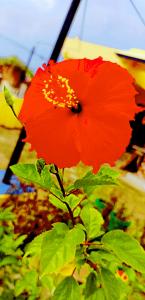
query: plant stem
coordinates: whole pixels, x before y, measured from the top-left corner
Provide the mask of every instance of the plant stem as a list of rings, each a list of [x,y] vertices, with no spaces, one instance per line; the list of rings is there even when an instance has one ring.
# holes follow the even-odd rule
[[[65,195],[65,190],[63,186],[62,180],[61,180],[57,166],[55,165],[56,174],[55,172],[54,174],[56,177],[60,187],[62,193],[64,198],[65,198],[66,194]],[[73,213],[68,203],[64,201],[61,200],[61,202],[65,204],[67,208],[72,222],[73,226],[75,225],[75,221],[73,215]]]
[[[91,269],[92,267],[97,273],[98,271],[98,269],[97,264],[94,263],[87,259],[86,258],[86,262],[89,266],[90,264]]]
[[[75,222],[72,211],[68,203],[64,201],[63,202],[66,206],[69,212],[70,216],[73,226],[75,225]]]
[[[61,180],[58,170],[57,166],[55,164],[55,169],[56,171],[55,175],[57,179],[61,190],[63,195],[64,198],[65,196],[65,192],[62,181]]]

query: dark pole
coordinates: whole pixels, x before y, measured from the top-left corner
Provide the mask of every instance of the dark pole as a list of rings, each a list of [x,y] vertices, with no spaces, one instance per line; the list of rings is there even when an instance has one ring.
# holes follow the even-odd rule
[[[57,61],[58,58],[65,39],[70,28],[75,15],[81,1],[82,0],[72,0],[72,2],[69,9],[64,22],[62,26],[61,30],[58,37],[53,50],[50,56],[50,59],[48,60],[52,60]],[[3,181],[5,183],[9,185],[12,174],[13,174],[10,168],[10,166],[16,164],[18,161],[20,157],[22,151],[25,144],[22,140],[26,137],[26,133],[24,128],[22,128],[16,145],[11,157],[4,176]],[[33,47],[29,57],[26,69],[27,70],[30,63],[35,50]]]

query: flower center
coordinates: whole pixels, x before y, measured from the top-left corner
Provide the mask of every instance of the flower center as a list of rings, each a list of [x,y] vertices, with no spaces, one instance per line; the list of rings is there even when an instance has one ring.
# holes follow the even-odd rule
[[[66,78],[59,75],[51,74],[48,80],[44,80],[44,86],[42,90],[42,92],[46,100],[50,103],[57,107],[66,108],[72,109],[70,110],[75,113],[80,113],[82,109],[82,108],[75,94],[74,90],[70,87],[69,81],[70,80]]]
[[[77,106],[75,106],[71,107],[71,111],[74,113],[80,113],[82,111],[82,107],[80,103],[81,102],[78,102]]]

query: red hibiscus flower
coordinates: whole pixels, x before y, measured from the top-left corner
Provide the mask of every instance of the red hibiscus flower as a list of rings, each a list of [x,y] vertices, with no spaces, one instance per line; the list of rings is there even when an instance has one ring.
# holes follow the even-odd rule
[[[130,132],[129,120],[133,118],[136,108],[134,97],[136,93],[133,83],[133,79],[126,70],[122,68],[118,65],[110,62],[104,61],[100,57],[94,60],[84,59],[69,60],[57,63],[50,62],[49,66],[43,66],[43,69],[39,68],[25,96],[23,105],[18,118],[24,123],[27,135],[26,139],[36,151],[39,157],[43,157],[47,163],[55,163],[59,168],[75,166],[80,160],[87,165],[92,165],[95,172],[103,162],[112,164],[120,157],[129,141],[130,136]]]

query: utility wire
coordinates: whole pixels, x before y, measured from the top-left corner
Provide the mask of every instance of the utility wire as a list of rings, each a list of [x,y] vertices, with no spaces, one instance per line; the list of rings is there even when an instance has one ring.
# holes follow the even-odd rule
[[[12,43],[18,47],[30,53],[31,49],[28,48],[22,44],[11,38],[0,33],[0,38],[1,38]],[[41,59],[41,60],[45,60],[43,59],[47,60],[45,59],[47,58],[41,55],[37,52],[35,52],[34,55],[35,55]]]
[[[29,51],[31,50],[20,43],[15,40],[0,33],[0,38],[1,38],[14,44],[23,49],[27,51]]]
[[[83,39],[84,33],[84,29],[86,18],[86,14],[87,10],[88,0],[85,0],[84,5],[83,11],[81,24],[80,29],[79,38],[82,39]]]
[[[129,0],[129,1],[134,9],[137,15],[144,27],[145,27],[145,18],[144,18],[135,4],[133,0]]]

